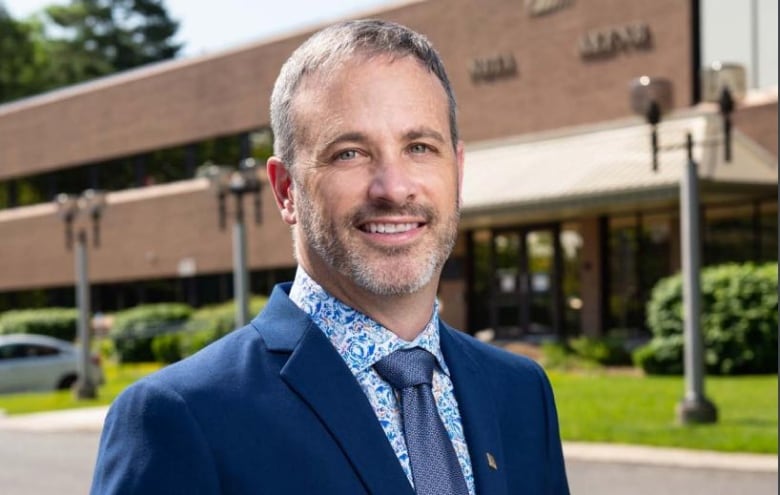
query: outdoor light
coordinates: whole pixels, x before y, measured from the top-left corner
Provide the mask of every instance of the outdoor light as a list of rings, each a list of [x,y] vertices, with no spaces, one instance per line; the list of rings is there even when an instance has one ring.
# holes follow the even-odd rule
[[[642,76],[632,81],[630,92],[630,103],[634,112],[645,117],[646,121],[651,125],[651,143],[653,171],[658,171],[658,166],[657,156],[658,152],[657,124],[661,121],[661,117],[673,107],[672,85],[669,80],[661,78],[652,78],[648,76]]]
[[[97,248],[100,244],[100,220],[102,213],[106,206],[106,196],[103,191],[92,189],[85,190],[79,200],[79,208],[87,213],[92,220],[93,234],[93,245]]]
[[[65,235],[66,249],[71,250],[73,239],[73,221],[78,211],[78,201],[77,197],[69,194],[61,193],[56,196],[55,201],[58,214],[65,224]]]
[[[93,246],[99,246],[99,223],[102,212],[106,206],[105,192],[99,190],[89,189],[78,196],[62,193],[58,194],[55,198],[55,202],[58,214],[65,224],[66,232],[66,248],[70,250],[72,248],[73,236],[73,224],[80,213],[84,212],[91,219],[93,232]]]
[[[247,194],[252,195],[254,211],[255,223],[259,225],[262,221],[261,183],[257,175],[256,161],[252,158],[243,159],[237,168],[217,165],[208,162],[200,167],[196,175],[200,177],[205,177],[209,179],[211,191],[216,195],[218,202],[219,228],[224,231],[227,214],[226,197],[231,194],[234,198],[233,248],[234,276],[234,292],[236,300],[236,326],[244,326],[248,320],[248,300],[246,248],[246,232],[245,228],[243,198]]]
[[[731,162],[731,115],[735,106],[735,102],[743,99],[746,92],[746,75],[744,67],[738,64],[715,62],[702,70],[702,101],[718,103],[723,122],[724,148],[724,161]]]
[[[685,395],[677,407],[677,416],[681,423],[710,423],[717,421],[717,408],[704,394],[704,380],[703,345],[700,327],[700,237],[698,166],[693,157],[694,140],[689,131],[686,136],[687,163],[680,179],[680,230],[682,257],[683,289]],[[718,103],[723,123],[723,139],[725,162],[731,161],[731,114],[734,109],[734,98],[743,98],[745,85],[744,69],[734,64],[716,63],[703,71],[703,100]],[[631,82],[631,105],[634,112],[643,115],[652,128],[652,157],[653,171],[658,171],[658,156],[657,127],[663,114],[672,107],[672,87],[670,81],[643,76]],[[698,145],[715,145],[718,141],[705,141]],[[679,144],[668,148],[679,148]]]
[[[80,343],[81,355],[79,361],[79,378],[75,385],[76,398],[83,399],[95,398],[97,394],[90,370],[91,343],[90,324],[90,304],[88,274],[87,237],[86,229],[82,227],[76,231],[74,256],[76,279],[76,298],[78,309],[78,336]],[[103,191],[88,189],[79,196],[64,194],[58,194],[55,199],[58,215],[65,223],[66,247],[69,251],[73,248],[74,232],[74,226],[80,214],[84,213],[91,221],[93,236],[93,246],[98,248],[100,236],[99,224],[102,214],[106,207],[106,196]]]

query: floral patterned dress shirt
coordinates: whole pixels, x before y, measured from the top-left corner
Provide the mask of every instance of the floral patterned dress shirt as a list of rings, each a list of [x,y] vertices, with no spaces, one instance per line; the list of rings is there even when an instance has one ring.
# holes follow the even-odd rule
[[[432,388],[439,414],[452,442],[471,495],[475,494],[473,472],[458,407],[448,369],[440,349],[439,338],[438,303],[434,309],[432,318],[421,333],[411,342],[403,340],[377,322],[343,303],[328,293],[299,267],[289,296],[292,301],[311,317],[313,321],[325,334],[345,362],[366,395],[409,481],[414,486],[407,448],[403,433],[399,402],[392,387],[377,374],[372,365],[394,351],[406,348],[421,347],[435,356],[439,366],[434,371]]]

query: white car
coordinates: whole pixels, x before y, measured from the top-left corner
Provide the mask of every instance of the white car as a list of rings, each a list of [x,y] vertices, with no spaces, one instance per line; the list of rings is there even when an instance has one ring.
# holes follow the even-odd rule
[[[11,334],[9,335],[0,335],[0,393],[66,389],[71,387],[77,380],[80,355],[80,349],[68,342],[47,336],[27,334]],[[99,357],[93,354],[90,358],[90,372],[95,385],[103,383],[104,379]]]

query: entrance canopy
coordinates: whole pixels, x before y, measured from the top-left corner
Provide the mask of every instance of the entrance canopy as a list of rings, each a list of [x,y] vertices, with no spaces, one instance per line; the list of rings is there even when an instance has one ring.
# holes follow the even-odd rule
[[[693,155],[699,166],[702,202],[723,201],[777,193],[777,158],[734,129],[732,143],[732,161],[726,164],[723,159],[722,120],[718,114],[698,112],[666,117],[658,126],[658,171],[652,171],[651,128],[639,119],[521,138],[469,145],[466,150],[463,192],[463,227],[469,228],[507,223],[557,220],[595,213],[623,212],[673,204],[677,202],[680,178],[687,160],[686,133],[692,134],[694,144]]]

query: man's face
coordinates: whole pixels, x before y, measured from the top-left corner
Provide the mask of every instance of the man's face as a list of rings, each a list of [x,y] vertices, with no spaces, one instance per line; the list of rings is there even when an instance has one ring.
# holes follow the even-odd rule
[[[305,269],[328,288],[328,282],[361,289],[375,295],[410,294],[437,282],[441,268],[451,251],[457,232],[462,154],[462,146],[451,143],[446,94],[438,79],[410,57],[393,60],[386,57],[356,57],[332,74],[310,77],[303,81],[295,98],[293,109],[298,134],[291,195],[294,207],[297,255]]]

